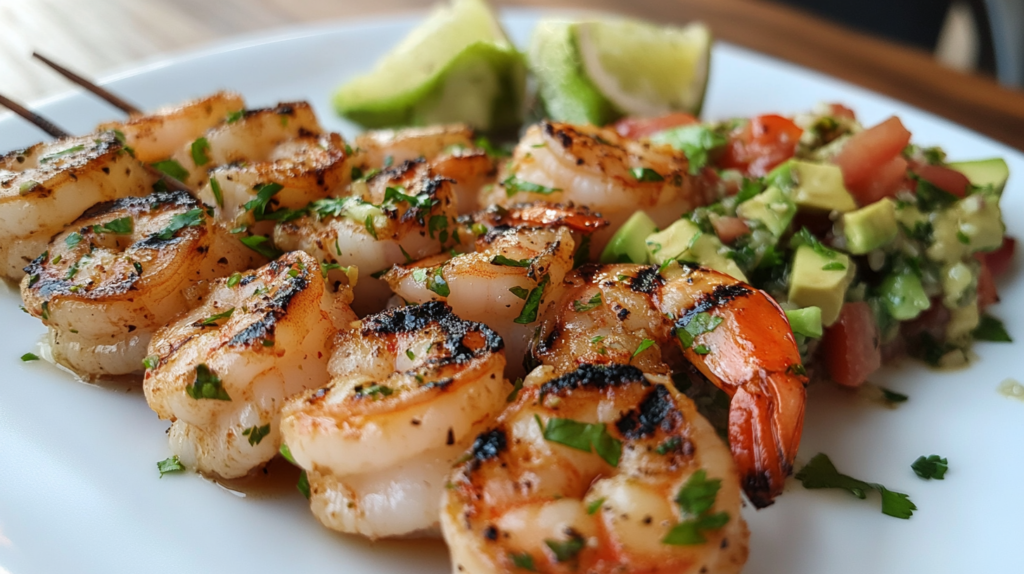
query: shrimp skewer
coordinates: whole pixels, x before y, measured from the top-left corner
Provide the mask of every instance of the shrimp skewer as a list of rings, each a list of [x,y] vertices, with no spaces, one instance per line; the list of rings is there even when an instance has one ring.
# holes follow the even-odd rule
[[[672,265],[661,271],[655,266],[613,265],[582,267],[567,278],[565,292],[545,319],[531,349],[532,361],[553,367],[557,373],[570,371],[579,363],[635,364],[650,372],[668,373],[662,362],[672,364],[684,359],[731,397],[728,428],[730,443],[747,496],[758,508],[769,505],[782,490],[785,478],[791,473],[802,431],[806,383],[798,348],[783,311],[766,293],[710,269]]]
[[[20,280],[24,275],[23,268],[45,250],[51,238],[82,215],[88,208],[98,203],[123,197],[149,194],[157,178],[127,152],[125,147],[111,131],[90,136],[63,138],[54,142],[37,144],[24,150],[16,150],[0,158],[0,263],[3,275],[12,280]]]
[[[484,325],[461,320],[443,303],[435,302],[394,309],[365,318],[358,327],[337,334],[329,367],[332,378],[328,385],[291,399],[283,410],[282,432],[294,460],[309,473],[312,512],[328,528],[375,538],[426,533],[437,526],[437,507],[451,463],[467,448],[475,435],[505,406],[510,387],[502,374],[505,362],[501,338]]]
[[[147,345],[154,331],[195,304],[205,293],[208,281],[251,265],[254,254],[209,219],[203,206],[185,192],[159,192],[149,196],[125,198],[95,206],[51,241],[46,252],[26,267],[27,275],[20,284],[26,310],[47,324],[56,360],[84,377],[141,372]]]
[[[391,294],[385,283],[371,275],[397,264],[434,255],[457,242],[453,236],[455,214],[451,181],[436,174],[424,160],[404,162],[376,174],[367,181],[358,181],[351,186],[351,196],[323,199],[310,206],[310,215],[279,224],[274,231],[275,244],[284,249],[302,249],[327,265],[346,267],[354,265],[365,274],[356,285],[355,302],[357,312],[364,314],[380,311]],[[330,280],[341,280],[344,270],[331,270]]]
[[[479,574],[533,572],[716,573],[739,572],[747,558],[748,529],[740,514],[740,484],[729,451],[688,398],[676,391],[668,377],[649,375],[626,365],[584,366],[558,377],[550,367],[540,367],[530,374],[515,400],[490,429],[479,435],[463,462],[453,469],[442,503],[442,528],[452,556],[452,573]],[[688,500],[697,489],[704,495],[702,506],[688,504]],[[692,532],[695,536],[680,537],[680,531]]]
[[[169,435],[171,449],[187,467],[225,478],[241,477],[265,464],[277,454],[280,443],[279,411],[287,398],[307,389],[319,387],[328,382],[326,347],[335,332],[357,318],[348,307],[352,294],[345,286],[336,292],[324,283],[319,264],[306,253],[290,253],[254,271],[217,281],[203,303],[158,331],[151,341],[144,389],[149,406],[162,418],[173,420]]]

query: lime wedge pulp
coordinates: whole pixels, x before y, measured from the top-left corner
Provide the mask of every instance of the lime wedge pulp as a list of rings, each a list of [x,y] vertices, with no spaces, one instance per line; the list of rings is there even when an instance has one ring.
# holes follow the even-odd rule
[[[461,121],[484,130],[517,125],[521,120],[525,89],[525,66],[522,56],[509,41],[485,0],[452,0],[450,4],[439,6],[400,43],[379,61],[373,70],[340,87],[334,94],[333,103],[338,113],[367,127],[391,127]]]
[[[546,115],[554,120],[580,124],[603,125],[615,120],[619,114],[608,99],[604,97],[583,70],[574,38],[574,23],[555,19],[544,19],[539,22],[532,33],[528,54],[528,63],[531,71],[537,79],[539,96],[544,105]]]
[[[627,19],[605,19],[577,23],[575,29],[575,38],[583,68],[591,82],[623,114],[653,117],[676,111],[681,111],[697,115],[702,105],[708,78],[711,42],[711,34],[704,24],[696,23],[684,27],[658,26]]]

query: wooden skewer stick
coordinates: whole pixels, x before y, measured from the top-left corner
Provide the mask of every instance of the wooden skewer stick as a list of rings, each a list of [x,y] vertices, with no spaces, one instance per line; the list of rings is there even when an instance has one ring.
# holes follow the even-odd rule
[[[125,100],[55,62],[39,53],[34,51],[32,55],[66,78],[96,95],[114,106],[131,115],[140,115],[144,112]]]
[[[71,134],[57,126],[48,120],[4,96],[0,94],[0,104],[55,138],[69,137]]]
[[[54,124],[45,118],[31,111],[14,101],[0,94],[0,105],[9,109],[19,116],[26,120],[55,138],[59,138],[72,137],[72,135]],[[150,165],[143,164],[147,171],[156,175],[164,182],[168,189],[180,191],[185,191],[194,194],[194,191],[182,182],[167,175],[161,172]]]

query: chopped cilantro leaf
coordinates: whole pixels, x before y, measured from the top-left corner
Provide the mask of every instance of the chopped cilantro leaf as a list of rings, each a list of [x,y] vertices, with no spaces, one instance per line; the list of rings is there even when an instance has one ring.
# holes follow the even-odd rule
[[[85,146],[81,144],[64,149],[63,150],[45,155],[40,158],[39,163],[47,163],[55,159],[76,153],[84,150]]]
[[[630,172],[635,179],[640,182],[657,182],[664,181],[664,177],[654,170],[650,168],[642,167],[631,168]]]
[[[285,460],[294,465],[298,465],[297,464],[293,457],[287,444],[282,443],[279,449],[279,452]]]
[[[980,320],[978,325],[973,332],[974,340],[994,342],[1012,342],[1012,339],[1008,333],[1003,323],[998,319],[989,315],[983,315]]]
[[[151,370],[157,367],[159,363],[159,355],[149,355],[143,359],[142,363],[145,369]]]
[[[532,556],[528,553],[511,553],[508,555],[514,566],[517,568],[523,569],[532,572],[536,572],[536,570]]]
[[[598,307],[602,302],[602,296],[601,292],[598,292],[585,303],[581,300],[573,300],[573,306],[575,312],[588,312]]]
[[[602,341],[607,337],[604,336],[595,336],[590,339],[590,343],[592,344],[596,344],[601,342]]]
[[[912,463],[911,467],[918,476],[925,479],[930,479],[943,480],[944,476],[948,469],[948,460],[937,455],[930,455],[926,457],[921,456]]]
[[[655,345],[655,343],[652,339],[648,339],[644,338],[632,355],[630,359],[634,358],[649,348]]]
[[[905,519],[909,518],[917,507],[909,499],[908,495],[888,490],[882,485],[865,482],[840,473],[826,454],[818,453],[794,476],[808,489],[815,489],[834,488],[846,490],[858,498],[865,499],[869,490],[877,489],[882,497],[882,512],[887,515]]]
[[[283,253],[272,245],[263,245],[270,241],[268,237],[259,235],[240,237],[240,241],[250,249],[270,259],[275,259]]]
[[[906,395],[884,388],[878,388],[882,393],[884,400],[889,403],[899,403],[907,401],[910,398]]]
[[[215,176],[211,176],[209,183],[210,183],[212,193],[213,193],[217,206],[222,208],[224,207],[222,190],[218,180]]]
[[[511,149],[506,146],[496,146],[487,138],[482,136],[477,138],[474,142],[476,146],[484,151],[490,158],[497,158],[510,157],[512,153]]]
[[[562,191],[560,188],[555,188],[547,187],[534,183],[523,181],[513,175],[500,182],[505,188],[507,197],[511,197],[520,192],[547,195],[557,192]]]
[[[690,175],[697,175],[710,161],[710,152],[726,145],[728,141],[725,136],[708,126],[696,124],[669,129],[653,135],[650,140],[656,143],[667,144],[683,152],[687,157],[689,164],[689,171]]]
[[[845,265],[838,261],[833,261],[825,265],[820,269],[827,271],[840,271],[846,269]]]
[[[545,275],[536,287],[529,292],[521,312],[514,321],[516,324],[529,324],[536,321],[539,309],[543,296],[544,291],[550,279],[549,275]]]
[[[684,350],[692,347],[696,337],[702,334],[710,332],[717,328],[723,321],[722,317],[710,315],[708,312],[701,312],[689,318],[685,326],[681,325],[682,321],[677,322],[675,330],[676,335]]]
[[[208,154],[210,147],[208,140],[204,137],[200,137],[191,144],[190,150],[192,159],[196,166],[200,166],[204,165],[210,161]]]
[[[494,256],[491,260],[491,264],[494,265],[514,267],[524,268],[529,267],[532,263],[534,259],[520,259],[518,260],[509,258],[500,254]]]
[[[228,125],[238,121],[240,119],[245,116],[245,109],[242,110],[234,111],[227,114],[225,121]]]
[[[916,180],[916,196],[918,208],[922,211],[933,211],[943,208],[956,202],[958,198],[953,194],[941,189],[927,181],[911,174],[911,178]]]
[[[521,299],[526,300],[529,294],[529,290],[519,286],[514,286],[508,289],[512,294]]]
[[[202,225],[204,220],[204,211],[200,208],[194,208],[186,212],[174,215],[166,227],[154,236],[161,240],[170,240],[179,231],[187,227],[197,227]]]
[[[241,273],[236,271],[229,277],[226,283],[227,287],[232,288],[239,284],[242,276]]]
[[[203,319],[200,323],[201,326],[205,326],[216,325],[218,320],[229,318],[231,317],[235,309],[236,308],[232,307],[223,312],[216,314],[210,316]]]
[[[133,220],[131,216],[124,217],[115,219],[106,223],[92,226],[93,232],[99,234],[109,233],[121,235],[127,235],[133,233]]]
[[[270,423],[262,426],[254,426],[243,430],[242,435],[248,437],[248,441],[251,446],[256,446],[262,441],[264,437],[268,435],[270,431]]]
[[[670,530],[662,540],[663,544],[676,545],[696,545],[706,542],[703,531],[720,529],[727,524],[730,518],[727,512],[710,513],[721,487],[721,479],[708,479],[705,470],[699,469],[690,476],[677,494],[675,500],[679,506],[684,519]]]
[[[545,427],[538,416],[537,420],[543,431],[543,435],[546,440],[586,452],[594,452],[610,465],[614,467],[618,465],[622,450],[622,443],[609,434],[605,424],[601,423],[594,424],[584,423],[569,419],[557,418],[550,419]]]
[[[151,163],[151,166],[160,172],[179,181],[183,182],[188,179],[189,173],[180,163],[172,159]]]
[[[296,487],[301,494],[308,500],[311,496],[307,473],[304,469],[300,474],[300,476]]]
[[[20,357],[21,361],[25,362],[36,361],[40,359],[38,356],[32,353],[25,353]]]
[[[266,183],[259,185],[256,189],[256,197],[244,204],[243,208],[247,211],[252,211],[255,221],[274,219],[268,215],[273,211],[267,211],[271,200],[284,186],[277,183]]]
[[[450,289],[443,275],[443,267],[437,267],[434,271],[428,278],[426,285],[426,288],[442,297],[448,297],[450,293]]]
[[[385,195],[382,204],[392,204],[400,202],[408,203],[410,206],[418,208],[429,208],[437,202],[426,193],[422,193],[415,196],[408,195],[402,192],[402,188],[389,186],[385,190]]]
[[[68,235],[65,239],[65,243],[68,248],[71,249],[75,248],[81,241],[83,237],[80,233],[76,231]]]
[[[204,364],[201,363],[196,366],[196,378],[192,385],[186,386],[186,391],[189,397],[197,400],[202,399],[206,399],[230,401],[230,397],[224,388],[220,379]]]
[[[588,515],[592,515],[596,513],[602,506],[606,499],[604,496],[595,500],[588,504],[586,508]]]
[[[376,240],[378,240],[378,237],[376,229],[373,215],[367,215],[364,221],[364,226],[368,233]]]
[[[391,396],[395,391],[389,387],[375,383],[366,387],[356,387],[356,397],[370,397],[374,400],[379,400],[384,397]]]
[[[655,450],[658,454],[663,455],[676,451],[681,447],[682,442],[680,437],[676,436],[673,436],[668,438],[657,446]]]
[[[573,560],[585,546],[585,541],[582,535],[573,531],[568,534],[570,538],[564,541],[559,541],[548,539],[543,540],[555,556],[557,562],[567,562]]]
[[[185,471],[184,465],[180,461],[177,455],[174,455],[157,463],[157,466],[159,473],[161,479],[164,474]]]
[[[516,400],[520,391],[523,387],[524,381],[522,377],[517,378],[514,384],[513,389],[508,396],[506,402],[510,403]]]

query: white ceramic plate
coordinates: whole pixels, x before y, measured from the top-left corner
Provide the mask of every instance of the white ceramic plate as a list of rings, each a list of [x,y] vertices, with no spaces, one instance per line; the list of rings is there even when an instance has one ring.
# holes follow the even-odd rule
[[[242,497],[191,474],[158,477],[155,464],[169,455],[164,433],[167,426],[148,409],[139,388],[114,390],[76,383],[71,376],[43,363],[20,363],[18,356],[35,348],[44,328],[20,310],[17,292],[0,293],[0,477],[0,574],[87,572],[256,572],[441,573],[449,569],[444,545],[431,542],[365,542],[320,528],[298,493],[285,489],[277,496]],[[977,344],[978,361],[968,369],[940,374],[910,362],[877,375],[875,382],[911,396],[898,410],[888,410],[829,387],[812,388],[799,463],[819,452],[828,453],[841,471],[909,494],[919,509],[909,521],[882,516],[877,494],[864,502],[840,491],[806,491],[793,479],[777,504],[763,511],[745,510],[752,532],[748,573],[1024,572],[1024,555],[1019,548],[1024,519],[1024,403],[1000,396],[995,387],[1007,377],[1019,377],[1024,341],[1024,285],[1014,282],[1018,261],[1000,287],[1004,302],[994,308],[1021,344]],[[354,134],[353,127],[336,119],[328,105],[331,87],[368,67],[419,20],[412,16],[295,29],[270,36],[255,36],[203,51],[160,60],[110,78],[110,87],[148,108],[229,87],[244,94],[252,107],[290,99],[310,99],[326,127]],[[920,144],[941,144],[955,160],[1004,156],[1014,174],[1002,203],[1011,235],[1024,233],[1024,156],[1014,150],[909,106],[829,78],[728,45],[717,44],[705,114],[709,118],[807,110],[819,101],[840,101],[852,107],[867,125],[898,114]],[[72,132],[85,133],[101,120],[118,116],[111,108],[77,91],[39,103],[38,109]],[[0,152],[35,143],[42,134],[11,116],[0,119]],[[945,481],[923,481],[909,467],[920,454],[948,456],[951,468]],[[523,46],[539,14],[509,10],[504,17],[511,36]]]

